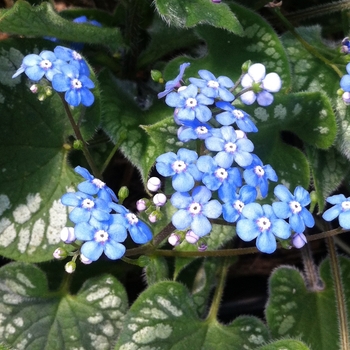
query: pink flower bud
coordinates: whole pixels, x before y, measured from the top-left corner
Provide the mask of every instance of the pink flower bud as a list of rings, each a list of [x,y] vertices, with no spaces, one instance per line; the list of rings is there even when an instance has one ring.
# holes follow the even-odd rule
[[[156,214],[155,216],[154,213],[151,213],[148,218],[148,220],[152,223],[154,223],[158,221],[157,218]]]
[[[169,236],[168,240],[169,244],[173,245],[171,246],[176,246],[180,244],[180,240],[181,240],[180,236],[174,233],[173,233]]]
[[[35,94],[36,93],[38,92],[38,86],[35,84],[34,84],[30,87],[30,91]]]
[[[151,192],[155,192],[156,191],[161,187],[161,182],[159,178],[155,177],[151,177],[148,181],[147,183],[147,187]]]
[[[137,210],[141,212],[145,210],[146,210],[147,207],[146,202],[144,199],[141,199],[136,202],[136,206]]]
[[[67,257],[67,253],[65,249],[61,248],[58,248],[54,251],[53,256],[54,258],[58,260],[62,260],[66,258]]]
[[[198,247],[198,251],[202,252],[207,250],[207,245],[203,243],[201,243]]]
[[[162,206],[166,203],[167,199],[165,195],[162,193],[158,193],[153,197],[153,201],[156,206]]]
[[[186,234],[185,238],[188,243],[193,244],[197,243],[197,241],[198,241],[200,237],[195,234],[192,230],[189,230]]]

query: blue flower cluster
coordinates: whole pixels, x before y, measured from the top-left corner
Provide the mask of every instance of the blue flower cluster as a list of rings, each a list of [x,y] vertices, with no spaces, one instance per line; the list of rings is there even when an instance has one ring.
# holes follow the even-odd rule
[[[149,227],[134,214],[120,204],[117,204],[118,200],[115,194],[105,183],[91,175],[85,168],[78,166],[74,170],[86,180],[78,184],[78,192],[69,192],[63,195],[61,199],[62,204],[73,207],[69,215],[69,219],[75,224],[75,228],[63,228],[61,235],[61,239],[66,243],[71,243],[77,240],[84,242],[80,248],[81,260],[85,263],[96,261],[103,253],[109,258],[113,260],[121,258],[125,252],[125,247],[122,243],[127,239],[127,230],[135,243],[142,244],[146,243],[152,239],[152,233]]]
[[[346,67],[346,70],[348,74],[346,74],[341,78],[340,82],[340,86],[342,90],[342,97],[343,101],[347,104],[350,104],[350,63],[348,63]]]
[[[44,77],[51,83],[54,90],[65,93],[65,99],[70,106],[77,107],[80,103],[86,106],[91,106],[94,101],[94,96],[90,90],[95,87],[93,81],[89,78],[90,72],[89,68],[86,62],[80,54],[74,50],[62,46],[58,46],[52,51],[42,51],[39,55],[35,54],[30,54],[24,57],[21,65],[12,77],[15,78],[24,72],[32,81],[37,82]]]
[[[195,151],[180,147],[177,153],[168,152],[159,156],[156,160],[156,169],[162,176],[171,177],[172,186],[175,191],[170,200],[173,206],[178,209],[172,217],[172,222],[177,230],[190,233],[191,237],[200,238],[209,234],[212,228],[210,219],[216,219],[222,216],[225,221],[236,224],[237,235],[244,241],[250,241],[256,238],[256,245],[259,250],[266,253],[273,253],[277,247],[276,239],[290,239],[293,230],[299,241],[306,227],[312,227],[314,223],[313,215],[304,207],[310,203],[310,193],[298,186],[292,195],[284,185],[278,185],[275,189],[275,195],[280,200],[270,205],[261,205],[255,202],[257,198],[265,198],[268,193],[269,181],[278,181],[276,173],[270,165],[265,163],[254,153],[254,144],[247,138],[247,133],[259,131],[249,115],[231,104],[235,99],[233,92],[235,85],[229,77],[221,76],[217,78],[210,72],[204,69],[198,72],[200,78],[189,78],[190,86],[179,86],[188,62],[180,66],[180,73],[159,96],[166,96],[165,103],[174,109],[174,120],[179,125],[178,134],[179,141],[200,140],[204,155],[198,155]],[[240,96],[244,103],[250,104],[256,101],[264,107],[273,102],[272,92],[278,92],[281,87],[281,81],[276,73],[266,74],[264,65],[254,63],[242,79],[242,86],[246,89]],[[179,235],[175,233],[168,240],[178,245]],[[248,88],[257,84],[260,89]],[[221,110],[213,114],[213,108]]]

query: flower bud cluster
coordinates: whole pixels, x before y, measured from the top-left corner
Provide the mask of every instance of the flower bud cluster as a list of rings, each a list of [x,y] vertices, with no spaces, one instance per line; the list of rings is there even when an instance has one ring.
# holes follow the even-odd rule
[[[77,51],[61,46],[57,46],[53,52],[48,50],[42,51],[39,55],[35,54],[30,54],[24,57],[21,65],[11,78],[16,78],[22,73],[26,74],[28,78],[35,82],[38,82],[45,77],[47,81],[51,83],[53,89],[58,92],[65,93],[64,98],[68,104],[75,107],[81,104],[85,106],[91,106],[94,101],[94,96],[90,90],[96,86],[89,77],[90,70],[86,62],[83,58]],[[48,96],[47,90],[45,93],[40,93],[38,97],[41,101]],[[35,94],[38,90],[38,84],[32,85],[31,90]]]
[[[76,225],[73,227],[67,227],[63,228],[60,234],[61,239],[64,243],[73,245],[79,249],[72,254],[74,264],[67,264],[66,272],[73,272],[75,268],[75,259],[79,255],[82,263],[87,264],[97,260],[103,253],[109,258],[113,260],[119,259],[124,255],[126,248],[122,243],[126,240],[128,231],[134,243],[142,244],[146,243],[152,239],[152,233],[149,227],[133,213],[120,204],[118,204],[118,199],[114,192],[105,183],[91,175],[87,169],[78,166],[74,170],[86,180],[79,183],[77,192],[68,192],[61,197],[61,203],[72,208],[69,214],[69,219]],[[57,248],[54,253],[55,259],[63,259],[69,254],[62,248]],[[127,191],[123,188],[118,192],[122,196],[127,195]]]
[[[178,138],[183,142],[197,139],[205,153],[201,156],[195,151],[180,147],[177,153],[168,152],[159,156],[156,160],[156,168],[159,174],[165,177],[170,177],[174,192],[170,198],[171,204],[178,210],[172,217],[172,223],[178,230],[169,236],[169,243],[175,246],[185,239],[192,244],[197,244],[199,239],[209,234],[212,228],[210,219],[217,219],[222,216],[223,221],[236,224],[237,235],[244,241],[250,241],[256,238],[257,248],[266,253],[273,253],[277,247],[276,240],[292,239],[292,230],[298,235],[294,240],[296,246],[301,246],[300,240],[306,227],[312,227],[314,223],[313,215],[304,207],[310,203],[310,194],[298,185],[293,195],[284,185],[278,185],[275,189],[275,195],[280,200],[270,205],[260,205],[256,200],[267,196],[270,181],[276,182],[278,178],[273,168],[265,163],[254,153],[254,145],[246,134],[258,131],[249,114],[233,105],[237,95],[245,105],[256,102],[262,106],[269,106],[273,101],[273,94],[281,89],[281,78],[275,73],[266,74],[265,66],[259,63],[246,65],[240,81],[234,84],[230,78],[223,76],[217,78],[210,72],[204,69],[198,72],[199,78],[189,77],[190,86],[181,86],[182,77],[189,64],[185,63],[180,66],[180,74],[173,80],[167,83],[165,90],[157,96],[161,97],[166,96],[165,101],[167,105],[174,108],[174,121],[179,125]],[[235,96],[233,92],[240,82],[243,89]]]

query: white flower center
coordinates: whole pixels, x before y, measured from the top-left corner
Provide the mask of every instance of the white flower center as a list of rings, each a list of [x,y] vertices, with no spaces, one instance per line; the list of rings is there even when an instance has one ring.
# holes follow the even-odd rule
[[[200,213],[202,208],[200,204],[196,202],[193,202],[189,207],[189,211],[192,215],[196,215]]]
[[[232,142],[229,142],[225,144],[224,148],[227,153],[231,153],[232,154],[236,151],[237,147],[237,145],[236,144]]]
[[[100,189],[104,187],[105,185],[105,183],[104,182],[100,180],[95,178],[95,179],[92,180],[92,183],[97,187]]]
[[[244,113],[241,111],[236,109],[232,111],[232,113],[237,119],[241,119],[244,118]]]
[[[255,174],[259,176],[260,177],[264,176],[265,172],[263,168],[259,165],[255,167],[254,170]]]
[[[82,56],[78,53],[75,51],[73,51],[72,54],[74,60],[81,60],[82,58]]]
[[[291,201],[289,204],[290,209],[292,210],[293,214],[295,214],[299,213],[302,209],[302,207],[299,202],[295,201]]]
[[[187,167],[185,162],[181,160],[179,160],[175,161],[172,165],[172,169],[177,173],[181,173],[185,171]]]
[[[75,78],[75,80],[74,78],[71,82],[72,88],[77,89],[83,88],[82,87],[82,83],[79,81],[81,80],[79,80]]]
[[[52,62],[46,59],[42,60],[40,63],[40,67],[45,70],[49,70],[47,69],[51,68],[52,64]]]
[[[244,207],[244,203],[242,201],[238,200],[236,200],[233,204],[234,209],[235,209],[240,213],[241,213]]]
[[[343,211],[345,211],[350,210],[350,201],[343,201],[341,205]]]
[[[196,128],[195,131],[197,134],[202,135],[206,134],[208,133],[208,129],[204,126],[200,126]]]
[[[217,89],[219,87],[219,83],[216,81],[210,80],[209,82],[208,80],[207,86],[211,88]]]
[[[215,171],[215,177],[216,177],[220,180],[222,181],[226,179],[228,175],[227,171],[223,168],[220,168]]]
[[[188,98],[186,101],[186,107],[191,108],[193,108],[197,106],[197,100],[194,98]]]
[[[256,222],[261,232],[267,230],[271,227],[271,223],[269,219],[265,217],[262,217],[258,219],[257,222]]]
[[[126,216],[127,221],[128,219],[129,224],[133,225],[138,223],[139,220],[136,215],[132,213],[128,213]]]
[[[94,207],[95,204],[94,201],[93,201],[89,199],[84,199],[82,203],[82,208],[90,209]]]
[[[95,233],[94,238],[96,242],[106,242],[108,240],[109,236],[107,232],[103,230],[100,230]]]

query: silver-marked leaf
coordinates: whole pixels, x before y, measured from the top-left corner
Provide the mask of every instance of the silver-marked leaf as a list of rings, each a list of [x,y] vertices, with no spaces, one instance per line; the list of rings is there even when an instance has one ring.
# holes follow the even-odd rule
[[[266,310],[266,319],[273,338],[289,337],[299,339],[309,345],[313,349],[339,350],[339,336],[338,319],[336,303],[336,297],[334,293],[334,284],[330,268],[329,260],[327,259],[321,263],[319,270],[320,277],[324,285],[323,289],[312,291],[306,288],[304,279],[301,273],[293,267],[281,267],[274,271],[270,278],[269,285],[269,299]],[[347,312],[349,316],[349,304],[345,303],[350,297],[350,287],[349,283],[350,271],[350,259],[339,256],[342,281],[342,285],[344,289],[344,304],[346,304]]]
[[[31,40],[5,41],[1,42],[0,59],[0,112],[1,116],[0,143],[0,254],[11,259],[38,262],[52,259],[52,254],[60,240],[59,235],[62,228],[66,225],[68,216],[67,208],[60,203],[60,197],[82,179],[73,172],[67,162],[68,151],[65,143],[68,136],[72,134],[72,129],[65,114],[62,102],[56,93],[40,102],[35,94],[29,91],[30,81],[23,75],[14,79],[10,78],[22,62],[23,55],[34,52],[40,52],[43,47]],[[82,124],[82,132],[86,135],[91,135],[93,121],[98,122],[94,116],[86,125]]]
[[[166,0],[156,0],[155,3],[158,12],[167,23],[179,27],[192,27],[201,24],[208,24],[212,26],[225,29],[237,35],[242,35],[243,33],[242,28],[234,13],[232,13],[228,5],[224,4],[225,3],[218,4],[205,0],[194,0],[190,1],[182,0],[174,0],[170,2]]]
[[[78,349],[82,348],[89,349],[112,349],[122,326],[122,318],[125,314],[127,307],[127,297],[123,286],[113,277],[109,275],[105,275],[90,279],[83,285],[77,295],[73,295],[48,292],[46,275],[38,268],[33,265],[21,263],[12,263],[0,268],[0,313],[1,317],[0,338],[15,349],[35,350],[40,349]]]
[[[255,12],[234,3],[230,3],[230,8],[236,15],[243,27],[244,33],[244,37],[239,37],[227,31],[209,26],[202,26],[195,28],[195,32],[206,42],[207,50],[202,58],[196,59],[181,56],[171,61],[166,68],[164,74],[166,80],[172,79],[177,75],[180,64],[184,62],[190,62],[191,66],[186,69],[184,77],[186,82],[189,77],[197,77],[198,70],[203,69],[210,70],[216,77],[223,75],[227,76],[234,81],[241,75],[241,65],[250,59],[254,64],[258,62],[264,64],[268,73],[275,72],[279,74],[283,82],[282,91],[286,92],[290,90],[291,80],[289,64],[285,50],[277,34],[271,26],[260,16]]]
[[[255,350],[312,350],[302,342],[298,340],[288,339],[284,339],[282,340],[274,341],[268,344],[258,348]]]
[[[214,349],[229,350],[255,349],[269,340],[268,331],[261,321],[253,317],[240,317],[227,326],[223,326],[215,320],[202,321],[198,318],[193,301],[186,287],[176,282],[161,282],[151,286],[141,294],[131,307],[124,320],[124,326],[117,343],[115,350],[140,349],[152,348],[166,350],[185,350],[190,346],[192,350],[210,350]]]
[[[94,44],[103,44],[116,50],[124,45],[121,33],[118,28],[103,28],[91,25],[72,22],[63,18],[56,13],[49,2],[44,1],[39,6],[31,6],[27,1],[16,1],[12,8],[4,10],[0,10],[0,31],[8,33],[31,37],[42,37],[47,36],[69,41]]]

